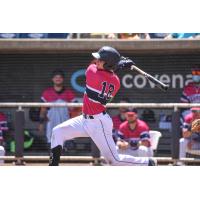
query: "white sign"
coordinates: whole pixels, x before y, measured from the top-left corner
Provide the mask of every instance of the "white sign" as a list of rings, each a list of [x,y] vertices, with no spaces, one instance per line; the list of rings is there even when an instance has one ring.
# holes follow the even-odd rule
[[[190,82],[192,82],[192,75],[190,74],[185,75],[179,74],[174,74],[170,75],[166,74],[162,74],[160,75],[156,74],[154,77],[164,83],[169,85],[172,89],[182,88]],[[127,74],[122,77],[122,83],[123,87],[128,89],[133,88],[137,88],[139,89],[147,87],[155,88],[155,84],[149,81],[143,76],[140,74],[134,76],[133,74]]]

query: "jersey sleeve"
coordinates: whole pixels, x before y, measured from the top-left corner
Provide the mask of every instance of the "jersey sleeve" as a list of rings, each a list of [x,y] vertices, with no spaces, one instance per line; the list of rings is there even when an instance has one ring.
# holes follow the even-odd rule
[[[112,96],[114,97],[116,95],[120,88],[120,81],[118,77],[117,77],[115,85],[115,89]]]
[[[187,86],[184,87],[184,88],[180,99],[182,103],[189,103],[190,102],[187,96]]]
[[[141,121],[141,129],[140,136],[140,140],[150,140],[149,127],[144,121]]]
[[[183,132],[188,131],[192,130],[191,129],[192,116],[191,112],[190,114],[186,115],[184,119],[183,125],[182,126],[182,130]]]
[[[41,100],[44,102],[48,102],[48,91],[46,90],[44,90],[41,96]]]
[[[126,137],[126,132],[124,124],[121,124],[119,127],[118,134],[121,139],[125,139]]]
[[[140,134],[140,139],[141,141],[146,140],[150,140],[150,136],[149,131],[142,131]]]
[[[89,68],[87,68],[85,73],[86,79],[88,78],[92,78],[90,77],[95,71],[95,66],[96,65],[92,64],[87,67]]]

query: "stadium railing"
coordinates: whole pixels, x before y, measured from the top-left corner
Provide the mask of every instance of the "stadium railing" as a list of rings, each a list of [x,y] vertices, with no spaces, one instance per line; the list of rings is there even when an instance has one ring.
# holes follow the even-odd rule
[[[7,108],[17,108],[15,118],[15,133],[16,147],[15,156],[10,156],[0,157],[0,159],[7,160],[11,160],[16,161],[19,165],[23,161],[37,160],[40,161],[47,161],[49,156],[23,156],[23,141],[24,133],[23,135],[24,127],[24,112],[23,108],[36,107],[66,107],[64,106],[71,107],[81,107],[83,103],[0,103],[0,107]],[[173,109],[172,118],[172,141],[171,139],[172,147],[172,153],[171,157],[163,158],[158,158],[158,162],[163,163],[171,163],[175,164],[179,161],[179,149],[180,127],[180,108],[200,107],[200,103],[191,104],[183,103],[111,103],[107,104],[108,109],[109,108],[129,107],[140,108],[151,108],[160,109],[158,108],[167,109]],[[76,160],[83,161],[91,161],[95,159],[89,156],[74,156],[76,157],[70,156],[61,157],[61,161],[73,161],[71,160],[78,161]],[[196,163],[200,163],[200,160],[192,158],[185,158],[180,161]],[[101,156],[99,159],[103,159]]]

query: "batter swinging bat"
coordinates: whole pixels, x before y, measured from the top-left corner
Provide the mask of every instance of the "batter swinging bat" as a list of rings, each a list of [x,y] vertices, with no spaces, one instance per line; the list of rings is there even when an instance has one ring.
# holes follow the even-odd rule
[[[163,83],[149,74],[138,68],[137,66],[133,65],[131,66],[131,70],[135,70],[141,74],[147,79],[153,83],[159,88],[164,91],[168,91],[167,90],[169,87],[170,86]]]

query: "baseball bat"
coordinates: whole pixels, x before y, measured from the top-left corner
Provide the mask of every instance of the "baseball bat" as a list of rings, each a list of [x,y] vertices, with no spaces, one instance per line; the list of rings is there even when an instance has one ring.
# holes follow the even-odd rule
[[[169,87],[170,86],[163,83],[154,77],[147,73],[142,70],[136,66],[134,65],[132,65],[131,68],[131,70],[135,70],[136,71],[142,75],[147,79],[153,83],[159,88],[164,91],[167,91]]]

